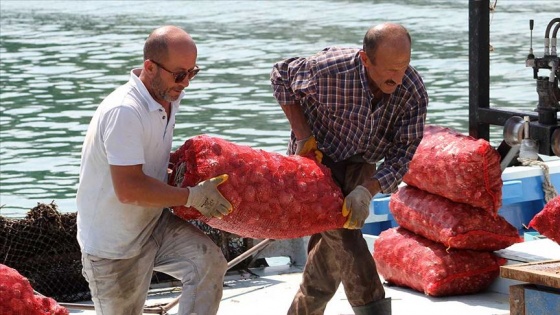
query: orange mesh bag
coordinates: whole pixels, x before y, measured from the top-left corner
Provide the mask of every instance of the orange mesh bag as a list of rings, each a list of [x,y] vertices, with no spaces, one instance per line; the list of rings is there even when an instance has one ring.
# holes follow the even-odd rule
[[[505,248],[515,243],[522,242],[517,229],[501,216],[493,216],[483,209],[474,207],[468,204],[458,203],[437,195],[432,194],[410,186],[404,186],[391,196],[389,206],[392,214],[397,223],[408,230],[451,248],[492,251]]]
[[[500,258],[491,252],[481,251],[452,249],[448,250],[442,244],[434,242],[400,227],[383,231],[375,242],[373,255],[379,274],[388,282],[400,286],[407,287],[431,296],[446,296],[468,294],[479,292],[487,288],[499,275],[499,268],[506,263],[506,259]]]
[[[560,195],[548,201],[543,210],[536,214],[530,222],[529,227],[535,229],[541,234],[554,241],[560,244]]]
[[[24,277],[16,270],[0,263],[0,314],[5,315],[68,315],[69,313],[67,309],[59,305],[55,300],[51,298],[34,295],[33,289],[28,279]]]
[[[294,238],[342,227],[346,219],[341,213],[343,197],[341,190],[334,182],[329,169],[310,158],[299,156],[287,156],[240,145],[215,137],[200,135],[187,140],[180,148],[171,154],[170,160],[172,167],[171,185],[184,187],[193,186],[202,181],[221,174],[229,174],[229,179],[218,188],[221,192],[233,205],[233,212],[221,219],[209,219],[201,215],[196,209],[182,206],[172,208],[175,214],[185,219],[199,219],[212,227],[244,237],[281,239]]]
[[[486,140],[463,135],[451,129],[438,126],[426,126],[423,139],[417,149],[414,156],[409,165],[409,170],[402,179],[405,183],[431,193],[459,202],[482,208],[496,216],[501,205],[502,189],[503,182],[501,178],[500,155]]]

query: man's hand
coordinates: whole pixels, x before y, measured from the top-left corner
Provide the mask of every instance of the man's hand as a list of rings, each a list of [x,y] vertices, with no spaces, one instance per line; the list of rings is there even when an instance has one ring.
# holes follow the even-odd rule
[[[363,186],[358,185],[354,190],[347,195],[344,201],[342,209],[342,215],[348,218],[344,225],[344,228],[351,229],[359,229],[363,227],[365,221],[369,215],[369,207],[372,197],[372,196],[369,190]]]
[[[188,187],[189,190],[189,194],[186,206],[195,208],[202,214],[208,218],[221,218],[231,212],[233,208],[231,204],[219,191],[217,187],[229,179],[227,173],[219,176],[209,179],[200,183],[193,187]]]
[[[312,135],[302,140],[297,140],[296,143],[296,149],[295,154],[303,156],[313,152],[318,163],[321,163],[323,155],[323,153],[319,150],[317,146],[317,142],[314,136]]]

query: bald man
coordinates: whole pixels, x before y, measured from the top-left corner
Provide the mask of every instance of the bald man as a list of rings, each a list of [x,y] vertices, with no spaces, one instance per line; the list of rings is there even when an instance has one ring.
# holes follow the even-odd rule
[[[78,216],[78,241],[82,252],[83,274],[88,282],[97,314],[115,315],[122,314],[141,314],[154,270],[168,274],[180,280],[183,286],[179,306],[179,314],[216,314],[222,295],[223,279],[228,266],[220,248],[195,226],[173,215],[167,207],[181,205],[193,207],[208,217],[221,217],[231,212],[232,206],[220,193],[217,187],[227,179],[226,174],[203,182],[194,187],[178,188],[167,184],[167,172],[177,111],[185,89],[198,72],[196,44],[188,33],[176,26],[164,26],[153,31],[145,42],[143,67],[131,71],[129,81],[108,95],[97,109],[91,121],[83,144],[77,200]]]
[[[323,314],[327,303],[342,283],[349,302],[357,315],[374,314],[391,314],[390,298],[386,298],[374,261],[360,230],[369,214],[369,207],[372,197],[378,193],[390,194],[396,191],[422,138],[428,103],[428,96],[420,74],[410,65],[411,53],[411,36],[401,24],[385,23],[368,29],[363,41],[363,48],[330,47],[307,58],[294,57],[275,64],[271,73],[271,81],[275,97],[286,115],[291,127],[291,138],[288,153],[304,155],[314,151],[316,159],[330,168],[334,179],[341,187],[345,197],[341,212],[347,219],[344,228],[313,235],[309,240],[307,261],[304,269],[302,282],[287,314]],[[377,170],[375,165],[381,162]]]

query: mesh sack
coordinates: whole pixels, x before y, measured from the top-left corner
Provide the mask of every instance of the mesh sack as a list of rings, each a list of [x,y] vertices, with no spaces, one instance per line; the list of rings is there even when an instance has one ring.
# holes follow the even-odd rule
[[[34,295],[33,289],[28,279],[24,277],[16,270],[0,263],[0,314],[5,315],[68,315],[69,313],[67,309],[61,306],[52,298]]]
[[[341,213],[343,197],[342,192],[331,177],[330,170],[313,159],[299,156],[286,156],[232,143],[223,139],[204,135],[200,135],[187,140],[179,149],[172,153],[170,158],[171,168],[170,185],[185,187],[193,186],[202,181],[224,173],[229,175],[229,180],[219,186],[219,190],[233,205],[233,212],[221,219],[203,217],[196,209],[183,206],[173,207],[174,213],[184,219],[200,219],[212,227],[245,237],[280,239],[296,238],[328,230],[342,227],[345,221]]]
[[[466,204],[458,203],[437,195],[432,194],[410,186],[404,186],[391,196],[389,206],[392,214],[397,223],[408,230],[434,241],[441,243],[447,247],[454,248],[492,251],[502,249],[519,242],[523,241],[516,228],[500,216],[493,216],[483,209]]]
[[[431,296],[446,296],[468,294],[479,292],[487,288],[499,275],[499,267],[505,264],[506,260],[497,256],[490,252],[482,251],[451,249],[447,250],[442,244],[434,242],[400,227],[383,231],[375,242],[373,255],[379,274],[388,282],[400,286],[407,287]]]
[[[438,126],[425,126],[423,139],[417,149],[414,156],[409,165],[409,170],[402,179],[405,183],[431,193],[459,202],[482,208],[495,215],[501,206],[502,188],[500,161],[500,154],[485,140],[463,135],[451,129]]]
[[[543,210],[536,214],[530,222],[528,227],[533,228],[541,234],[554,241],[560,244],[560,195],[548,201]]]

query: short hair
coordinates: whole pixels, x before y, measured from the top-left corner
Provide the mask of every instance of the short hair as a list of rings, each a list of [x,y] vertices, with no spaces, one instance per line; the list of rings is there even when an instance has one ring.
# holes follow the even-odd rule
[[[388,40],[394,40],[405,34],[411,44],[411,37],[408,31],[404,26],[397,24],[386,24],[390,27],[371,27],[366,33],[363,40],[363,49],[372,63],[374,62],[377,49],[382,42]]]
[[[144,47],[143,54],[144,60],[151,59],[149,60],[154,60],[158,62],[166,61],[168,56],[168,45],[166,35],[161,33],[156,31],[152,32],[146,41]]]

